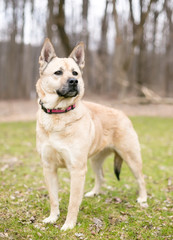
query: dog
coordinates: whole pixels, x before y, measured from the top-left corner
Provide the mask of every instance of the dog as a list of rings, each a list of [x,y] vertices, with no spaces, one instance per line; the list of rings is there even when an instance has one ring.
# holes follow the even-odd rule
[[[87,159],[90,158],[92,167],[95,174],[95,184],[93,189],[84,196],[88,197],[92,197],[100,193],[101,186],[103,182],[103,178],[102,165],[107,156],[114,153],[114,171],[119,181],[120,172],[123,160],[127,163],[138,183],[139,187],[139,196],[137,200],[142,206],[147,206],[147,196],[144,178],[142,172],[142,162],[138,137],[130,121],[123,112],[97,104],[81,100],[84,94],[84,82],[81,74],[85,64],[84,42],[80,42],[73,50],[68,58],[59,58],[57,57],[53,46],[49,39],[46,39],[43,46],[39,59],[40,69],[40,77],[36,84],[36,88],[38,95],[38,105],[36,133],[37,150],[42,160],[44,176],[50,199],[50,216],[42,221],[45,223],[54,223],[58,219],[59,213],[57,169],[66,167],[70,174],[70,196],[67,216],[64,224],[60,230],[72,229],[76,225],[79,208],[83,197],[84,189],[85,177],[87,169]]]

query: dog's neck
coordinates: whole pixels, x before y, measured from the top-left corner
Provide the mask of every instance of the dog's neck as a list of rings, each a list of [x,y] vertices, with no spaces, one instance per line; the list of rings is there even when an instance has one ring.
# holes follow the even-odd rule
[[[41,100],[40,98],[39,103],[40,104],[43,111],[48,114],[57,114],[66,113],[74,109],[76,106],[75,104],[71,105],[65,109],[50,109],[46,108]]]

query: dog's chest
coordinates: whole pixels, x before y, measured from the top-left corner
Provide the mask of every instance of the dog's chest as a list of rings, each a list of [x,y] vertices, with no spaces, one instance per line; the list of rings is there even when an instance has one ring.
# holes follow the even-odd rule
[[[58,114],[48,114],[43,112],[42,110],[38,112],[38,119],[41,124],[45,130],[45,131],[49,133],[52,132],[68,132],[68,131],[72,125],[75,125],[79,123],[83,116],[83,112],[78,111],[74,110],[66,113]]]
[[[52,117],[48,115],[49,116],[45,116],[41,119],[41,123],[45,131],[49,134],[53,132],[55,132],[63,130],[65,127],[65,122],[62,121],[54,118],[50,118]]]
[[[65,160],[65,165],[71,165],[77,159],[81,152],[87,156],[90,148],[93,137],[93,125],[90,120],[88,115],[80,114],[67,115],[68,113],[62,115],[61,114],[62,118],[56,118],[49,115],[44,115],[39,117],[39,122],[38,127],[39,125],[42,129],[43,134],[45,139],[41,138],[41,142],[40,142],[43,147],[40,148],[43,149],[45,145],[51,146],[51,147],[56,154],[50,154],[58,157],[55,157],[59,159]]]
[[[45,128],[42,128],[42,132],[40,135],[38,132],[39,137],[38,146],[38,152],[43,156],[45,151],[46,153],[46,159],[48,160],[44,160],[49,162],[49,159],[57,164],[58,167],[67,167],[68,163],[72,161],[71,152],[71,144],[73,145],[71,130],[69,129],[72,127],[65,127],[64,129],[60,129],[55,127],[50,127],[46,126]]]

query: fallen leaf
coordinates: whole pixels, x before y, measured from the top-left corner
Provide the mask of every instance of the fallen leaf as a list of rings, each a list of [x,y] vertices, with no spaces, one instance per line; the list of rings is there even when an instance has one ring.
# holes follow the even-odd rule
[[[126,202],[128,203],[125,203],[126,208],[133,208],[133,207],[130,203]]]
[[[3,238],[7,238],[8,237],[8,233],[4,233],[0,232],[0,239],[2,237]]]
[[[112,203],[112,198],[107,198],[105,201],[105,203],[110,204],[108,203]]]
[[[121,215],[126,215],[128,214],[122,211],[121,212],[120,211]]]
[[[43,235],[39,232],[37,232],[37,235],[40,237]]]
[[[172,184],[172,178],[170,176],[168,179],[168,186],[171,186]]]
[[[6,164],[1,168],[1,172],[4,172],[8,167],[9,169],[9,165],[7,164]]]
[[[13,200],[15,200],[15,197],[12,195],[9,197]]]
[[[33,215],[30,219],[30,223],[34,223],[36,219]]]
[[[162,210],[167,211],[169,209],[167,207],[163,207]]]
[[[103,225],[103,224],[102,220],[99,219],[94,217],[93,220],[96,230],[97,233],[100,231]]]
[[[33,226],[37,229],[42,230],[40,231],[45,231],[47,229],[43,226],[41,225],[43,224],[34,224]]]
[[[113,199],[115,203],[121,203],[122,201],[120,198],[116,197],[113,198]]]
[[[95,231],[91,231],[92,236],[93,235],[96,235],[96,232]]]
[[[22,224],[23,225],[24,225],[28,224],[26,220],[27,219],[19,219],[19,221],[18,222]]]
[[[124,216],[120,216],[119,219],[120,222],[127,222],[128,218],[127,216],[123,215]]]
[[[114,217],[115,216],[109,216],[109,221],[111,225],[117,225],[119,223],[119,219]]]
[[[114,198],[108,198],[104,201],[108,204],[111,203],[117,203],[117,204],[122,202],[122,200],[121,199],[117,197],[112,197]]]
[[[126,189],[130,189],[131,187],[127,184],[124,185]]]
[[[82,233],[75,233],[75,236],[80,239],[84,239],[84,234]]]

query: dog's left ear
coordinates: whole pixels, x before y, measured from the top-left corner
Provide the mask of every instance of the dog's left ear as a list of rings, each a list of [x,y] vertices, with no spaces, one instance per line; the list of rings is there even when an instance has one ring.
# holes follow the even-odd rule
[[[80,69],[83,69],[85,65],[85,56],[84,47],[84,43],[82,42],[80,42],[73,50],[69,57],[74,59],[75,62],[79,65]]]

